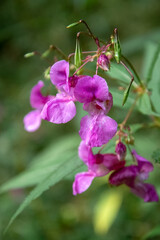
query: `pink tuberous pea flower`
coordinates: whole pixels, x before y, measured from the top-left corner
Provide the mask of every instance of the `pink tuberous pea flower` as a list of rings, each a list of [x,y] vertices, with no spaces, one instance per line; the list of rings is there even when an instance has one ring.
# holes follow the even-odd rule
[[[132,154],[136,160],[137,164],[138,165],[135,165],[125,166],[117,170],[110,175],[109,180],[110,184],[118,186],[122,184],[126,184],[131,190],[134,194],[142,198],[146,202],[159,201],[159,198],[153,185],[146,183],[142,182],[148,178],[150,172],[153,171],[153,165],[149,161],[137,154],[135,150],[132,150]]]
[[[78,80],[78,76],[75,76],[69,77],[69,64],[66,60],[62,60],[57,62],[51,67],[50,74],[51,82],[57,87],[60,92],[56,95],[54,99],[52,99],[46,103],[41,113],[41,115],[42,119],[58,124],[65,123],[71,120],[76,114],[76,107],[74,103],[76,100],[73,93],[73,89],[75,86]]]
[[[117,128],[117,122],[111,118],[106,115],[112,106],[113,102],[112,96],[109,92],[107,83],[103,78],[95,74],[93,77],[88,76],[84,76],[79,79],[75,87],[74,92],[76,99],[80,102],[84,104],[83,106],[84,110],[88,111],[89,115],[83,117],[81,120],[79,133],[81,138],[86,142],[86,144],[92,147],[99,147],[104,144],[105,144],[116,134]]]
[[[25,116],[23,122],[24,120],[24,126],[26,131],[31,132],[35,131],[40,127],[41,123],[41,112],[43,108],[47,101],[49,101],[51,98],[51,96],[43,96],[41,92],[41,89],[44,85],[43,81],[40,81],[32,88],[30,98],[30,102],[31,106],[36,110],[34,110],[30,112]]]
[[[79,156],[84,162],[88,167],[88,171],[76,174],[74,183],[73,184],[73,194],[76,195],[81,193],[87,190],[95,177],[99,177],[107,175],[110,171],[115,170],[116,170],[123,167],[125,163],[125,161],[119,161],[116,154],[101,154],[99,153],[94,155],[92,152],[91,147],[87,145],[84,141],[82,141],[79,147]]]

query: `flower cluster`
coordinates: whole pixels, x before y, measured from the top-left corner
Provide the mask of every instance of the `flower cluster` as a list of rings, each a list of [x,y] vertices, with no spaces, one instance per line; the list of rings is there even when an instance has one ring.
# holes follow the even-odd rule
[[[107,115],[113,104],[113,100],[112,95],[109,91],[107,83],[105,79],[96,74],[93,77],[84,75],[75,75],[69,76],[69,62],[62,60],[57,62],[51,67],[50,74],[50,78],[53,85],[57,88],[58,92],[55,96],[43,96],[40,89],[45,85],[41,80],[32,89],[30,97],[30,103],[34,110],[27,114],[24,118],[24,125],[26,130],[30,132],[37,130],[40,126],[42,118],[43,119],[56,124],[65,123],[73,119],[76,114],[76,109],[75,102],[79,102],[83,104],[83,108],[88,114],[81,119],[79,134],[82,140],[79,147],[79,156],[88,168],[87,172],[78,173],[73,184],[73,195],[79,194],[87,190],[95,177],[100,177],[111,173],[109,177],[109,183],[112,185],[118,186],[125,183],[130,188],[133,193],[147,201],[158,201],[158,196],[153,186],[142,181],[147,179],[149,174],[153,169],[153,165],[145,159],[140,156],[133,149],[132,154],[136,163],[127,167],[125,158],[126,154],[126,146],[120,141],[116,146],[115,153],[101,154],[99,150],[98,154],[93,154],[92,148],[97,147],[101,147],[109,142],[116,134],[118,125],[116,121],[108,116]],[[109,62],[103,55],[99,60],[99,66],[107,65],[109,69]]]

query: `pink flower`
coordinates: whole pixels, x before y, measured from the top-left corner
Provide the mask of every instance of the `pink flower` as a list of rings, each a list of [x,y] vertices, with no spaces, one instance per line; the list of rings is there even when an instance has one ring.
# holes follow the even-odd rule
[[[90,115],[88,116],[84,116],[81,120],[80,125],[80,129],[79,133],[82,140],[85,141],[87,145],[90,145],[90,147],[99,147],[106,143],[111,139],[112,139],[115,134],[116,134],[117,128],[117,122],[111,118],[102,114],[98,114],[94,116]]]
[[[118,186],[122,184],[126,184],[131,190],[134,194],[144,199],[145,202],[157,201],[160,199],[159,198],[154,187],[150,184],[144,183],[143,181],[147,179],[149,175],[149,172],[153,171],[153,165],[148,161],[144,158],[137,154],[135,150],[133,150],[132,153],[135,158],[137,162],[137,165],[134,165],[123,167],[122,168],[117,170],[111,174],[109,178],[109,182],[113,185],[114,185]]]
[[[76,98],[79,102],[84,103],[89,103],[94,101],[95,100],[101,101],[102,102],[107,100],[109,95],[108,86],[105,80],[101,77],[97,75],[92,76],[94,77],[86,76],[84,76],[80,78],[75,87],[74,92]]]
[[[76,107],[73,101],[73,99],[74,98],[70,97],[64,93],[60,93],[62,94],[57,94],[55,98],[47,102],[44,107],[41,113],[42,120],[43,119],[49,121],[56,124],[66,123],[73,119],[73,118],[76,114]]]
[[[73,193],[74,195],[79,194],[87,190],[95,177],[99,177],[107,175],[110,171],[118,169],[124,166],[125,162],[126,161],[119,161],[116,154],[99,154],[99,153],[94,155],[92,152],[91,147],[87,146],[85,142],[83,141],[82,141],[79,147],[79,156],[84,162],[88,167],[88,171],[76,174],[74,183],[73,184]]]
[[[36,110],[34,110],[30,112],[25,116],[23,122],[24,120],[24,126],[26,131],[31,132],[35,131],[40,127],[41,121],[41,115],[40,115],[43,108],[45,104],[51,97],[52,96],[43,96],[41,93],[41,89],[44,85],[43,81],[40,81],[32,88],[30,98],[30,102],[31,106]]]
[[[98,147],[102,145],[107,143],[115,134],[117,130],[117,125],[116,121],[109,117],[104,115],[111,109],[113,103],[113,99],[111,93],[109,93],[108,86],[105,80],[98,75],[94,75],[93,78],[89,76],[85,76],[79,79],[76,85],[74,90],[74,94],[76,98],[79,102],[84,103],[83,108],[84,110],[88,111],[89,115],[82,118],[81,120],[79,133],[82,140],[86,142],[86,144],[92,147]]]
[[[66,60],[62,60],[57,62],[51,67],[50,73],[51,81],[61,92],[56,95],[54,99],[52,99],[46,103],[41,113],[41,118],[50,122],[58,124],[65,123],[73,119],[73,118],[76,114],[76,108],[74,102],[76,100],[73,93],[73,89],[72,89],[76,84],[78,80],[78,76],[75,76],[69,77],[69,64]]]

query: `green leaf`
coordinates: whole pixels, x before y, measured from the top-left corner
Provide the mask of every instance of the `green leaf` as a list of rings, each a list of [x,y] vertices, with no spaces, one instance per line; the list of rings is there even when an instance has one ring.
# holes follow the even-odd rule
[[[124,105],[126,102],[128,98],[131,87],[131,83],[130,83],[126,90],[124,92],[122,105]]]
[[[35,55],[35,52],[29,52],[31,53],[27,53],[23,56],[26,58],[27,58],[31,57]]]
[[[155,53],[152,65],[150,66],[152,67],[150,73],[149,80],[150,80],[148,85],[148,89],[151,90],[151,95],[150,97],[156,112],[160,113],[160,103],[159,105],[160,99],[160,44],[157,48],[157,51]]]
[[[106,73],[110,77],[114,79],[120,80],[121,82],[126,84],[126,83],[128,84],[130,82],[131,78],[127,71],[126,70],[122,65],[114,63],[112,63],[111,66],[110,70]]]
[[[138,123],[134,124],[130,124],[129,126],[132,134],[136,132],[144,127],[144,124],[142,123]]]
[[[76,38],[76,45],[74,59],[74,63],[77,69],[81,66],[81,50],[79,40],[80,39]]]
[[[113,106],[122,107],[123,100],[123,91],[121,91],[115,88],[110,88],[110,92],[112,93],[113,97]],[[123,108],[128,108],[133,104],[134,100],[131,96],[128,96],[126,104],[123,106]]]
[[[77,148],[79,144],[79,137],[74,135],[69,135],[65,137],[64,137],[58,141],[57,142],[57,143],[54,142],[46,149],[33,159],[28,169],[19,175],[17,176],[5,183],[0,187],[0,193],[2,193],[11,189],[20,188],[25,187],[32,186],[39,183],[40,182],[51,172],[55,170],[64,162],[72,156],[72,151],[77,152]]]
[[[159,163],[160,165],[160,149],[157,149],[157,150],[153,152],[152,157],[154,159],[155,163]]]
[[[67,176],[75,170],[83,165],[82,161],[78,160],[77,158],[77,154],[73,153],[72,158],[68,159],[63,163],[55,170],[51,171],[49,175],[33,189],[30,193],[22,203],[10,220],[8,225],[5,230],[5,232],[6,232],[17,216],[34,200],[40,196],[43,192],[47,190],[52,186],[53,186],[65,177]]]
[[[157,46],[159,45],[153,42],[151,42],[147,44],[145,48],[145,54],[143,64],[143,72],[142,70],[143,76],[145,81],[148,82],[151,80],[152,70],[154,67],[155,62],[157,58],[157,51],[159,46]]]
[[[129,38],[131,39],[126,39],[126,41],[122,41],[124,42],[121,44],[123,51],[124,56],[125,54],[129,55],[133,54],[140,53],[140,51],[143,51],[144,47],[146,43],[146,42],[151,41],[155,41],[159,42],[160,36],[160,28],[155,29],[157,30],[150,31],[146,34],[139,35],[135,37]]]
[[[144,93],[139,99],[137,102],[137,106],[139,111],[144,114],[148,115],[152,115],[158,117],[160,117],[160,114],[159,114],[152,110],[151,102],[147,93]]]
[[[154,238],[155,237],[160,236],[160,226],[157,226],[154,228],[143,237],[143,240],[153,240]],[[158,239],[157,237],[156,239]]]
[[[75,22],[67,26],[66,28],[70,28],[75,26],[79,24],[81,22],[77,21],[79,22]]]

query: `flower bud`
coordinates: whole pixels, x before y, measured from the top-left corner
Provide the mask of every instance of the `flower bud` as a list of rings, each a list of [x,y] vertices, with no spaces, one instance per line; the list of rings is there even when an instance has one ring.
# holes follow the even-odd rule
[[[116,146],[115,151],[119,160],[124,160],[124,159],[126,155],[126,146],[121,142],[119,142]]]
[[[105,71],[108,71],[110,67],[110,63],[109,59],[105,54],[101,54],[98,59],[98,64],[101,69]]]

